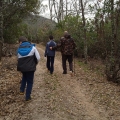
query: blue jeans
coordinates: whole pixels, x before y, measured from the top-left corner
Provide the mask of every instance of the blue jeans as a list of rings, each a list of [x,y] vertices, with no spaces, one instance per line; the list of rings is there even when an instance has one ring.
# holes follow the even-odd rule
[[[23,92],[25,91],[25,87],[26,87],[26,99],[29,99],[30,97],[33,85],[34,73],[34,71],[30,71],[28,72],[22,72],[22,79],[21,84],[20,91]]]
[[[51,74],[53,73],[54,69],[54,56],[47,56],[47,67]]]

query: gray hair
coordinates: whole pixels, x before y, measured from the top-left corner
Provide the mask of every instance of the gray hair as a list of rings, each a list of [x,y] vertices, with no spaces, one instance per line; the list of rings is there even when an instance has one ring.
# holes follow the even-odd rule
[[[68,31],[64,31],[64,37],[67,38],[69,34],[68,35]]]
[[[64,31],[64,35],[68,35],[68,31]]]

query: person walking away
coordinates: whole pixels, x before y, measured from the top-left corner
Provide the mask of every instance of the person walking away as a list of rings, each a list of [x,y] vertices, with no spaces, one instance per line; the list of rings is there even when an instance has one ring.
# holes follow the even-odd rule
[[[17,51],[18,62],[17,65],[17,70],[21,72],[22,74],[22,79],[20,89],[20,94],[24,94],[25,90],[26,87],[26,91],[25,100],[27,101],[31,100],[31,93],[33,85],[34,73],[36,70],[36,66],[38,63],[40,59],[40,55],[38,51],[35,46],[35,44],[31,44],[27,39],[26,37],[22,36],[19,38],[19,42],[20,44]]]
[[[54,42],[53,37],[51,34],[49,37],[49,42],[47,42],[45,51],[44,56],[47,57],[47,61],[46,64],[47,68],[51,75],[52,73],[53,75],[54,67],[54,62],[55,54],[55,50],[51,50],[50,47],[52,47],[56,46],[56,42]]]
[[[67,69],[66,62],[68,59],[69,66],[69,70],[72,77],[73,75],[73,53],[76,46],[76,45],[73,39],[68,33],[66,30],[64,33],[64,37],[61,37],[60,41],[59,42],[55,47],[50,47],[51,51],[52,50],[56,49],[60,47],[61,49],[62,60],[63,74],[67,74]]]

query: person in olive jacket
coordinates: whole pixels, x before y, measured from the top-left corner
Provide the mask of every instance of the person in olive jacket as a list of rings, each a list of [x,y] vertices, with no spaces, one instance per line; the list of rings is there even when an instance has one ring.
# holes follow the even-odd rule
[[[61,38],[58,44],[54,47],[50,47],[51,50],[54,50],[60,47],[61,48],[62,60],[63,74],[67,74],[67,69],[66,62],[68,59],[69,65],[69,69],[71,76],[73,73],[73,56],[74,50],[76,47],[76,45],[73,39],[66,30],[64,33],[64,37],[61,37]]]

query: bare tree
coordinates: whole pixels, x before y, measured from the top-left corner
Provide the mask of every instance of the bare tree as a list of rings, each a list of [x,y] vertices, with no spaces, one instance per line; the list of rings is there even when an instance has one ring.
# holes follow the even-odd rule
[[[53,10],[52,12],[53,8],[53,1],[51,0],[49,0],[49,4],[50,16],[51,21],[53,17]]]
[[[56,16],[58,23],[62,20],[63,20],[63,0],[59,0],[59,2],[56,1],[55,3],[55,0],[54,1],[54,7]],[[57,3],[57,8],[56,6]]]
[[[68,14],[68,0],[66,0],[66,17]]]
[[[68,4],[67,0],[66,1],[62,0],[49,0],[49,4],[50,14],[51,21],[53,18],[53,16],[55,20],[56,18],[58,23],[64,19],[64,16],[68,14]]]

